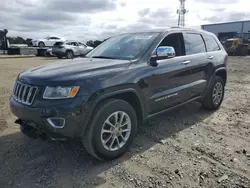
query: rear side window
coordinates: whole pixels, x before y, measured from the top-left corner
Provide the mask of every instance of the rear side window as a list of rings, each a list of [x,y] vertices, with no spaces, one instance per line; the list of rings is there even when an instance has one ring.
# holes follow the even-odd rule
[[[220,49],[220,48],[214,37],[205,35],[204,38],[204,39],[206,43],[207,51],[210,52],[215,51],[219,51]]]
[[[184,39],[185,43],[186,55],[189,55],[201,53],[205,53],[206,51],[205,45],[201,35],[199,34],[191,33],[187,33],[186,35],[185,33]]]

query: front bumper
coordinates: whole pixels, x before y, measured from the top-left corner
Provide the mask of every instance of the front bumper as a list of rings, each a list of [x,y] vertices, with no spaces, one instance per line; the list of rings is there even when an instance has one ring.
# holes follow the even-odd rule
[[[76,107],[67,105],[63,106],[62,105],[53,107],[40,107],[38,108],[19,103],[12,96],[10,99],[10,108],[13,114],[19,118],[22,122],[44,133],[53,139],[58,139],[58,140],[70,138],[79,137],[82,129],[85,115],[81,110],[80,107]],[[65,122],[64,126],[57,128],[51,125],[48,120],[50,118],[56,118],[64,118]]]

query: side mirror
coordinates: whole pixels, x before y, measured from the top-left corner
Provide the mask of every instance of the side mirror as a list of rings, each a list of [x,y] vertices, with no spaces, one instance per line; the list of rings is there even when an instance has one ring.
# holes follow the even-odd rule
[[[156,66],[158,65],[157,60],[161,60],[175,57],[175,49],[173,47],[169,46],[162,46],[158,47],[156,51],[156,55],[152,56],[150,60],[150,64],[155,67]]]
[[[163,59],[171,58],[175,57],[175,49],[173,47],[169,46],[160,46],[159,48],[158,46],[156,53],[159,58],[162,57],[163,57]]]

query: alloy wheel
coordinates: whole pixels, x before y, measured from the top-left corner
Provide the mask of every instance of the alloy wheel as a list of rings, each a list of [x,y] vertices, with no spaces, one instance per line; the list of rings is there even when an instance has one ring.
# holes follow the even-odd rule
[[[101,134],[101,141],[104,148],[109,151],[115,151],[121,148],[125,145],[128,140],[130,136],[131,130],[131,120],[127,113],[126,113],[122,111],[119,111],[112,113],[105,121],[102,127]]]
[[[223,87],[222,83],[218,82],[217,82],[215,86],[214,85],[213,94],[212,96],[213,102],[216,106],[217,105],[221,102],[223,94]]]
[[[70,50],[67,54],[67,58],[72,59],[73,58],[73,54]]]

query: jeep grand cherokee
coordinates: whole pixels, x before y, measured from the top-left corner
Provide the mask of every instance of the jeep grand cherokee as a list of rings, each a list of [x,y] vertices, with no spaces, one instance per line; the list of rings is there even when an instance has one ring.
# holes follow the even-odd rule
[[[222,102],[224,94],[224,88],[227,78],[227,54],[214,34],[200,30],[181,28],[171,28],[166,30],[123,34],[112,37],[93,50],[84,58],[79,58],[48,64],[20,73],[17,78],[10,100],[10,106],[13,113],[19,118],[15,121],[20,125],[22,133],[34,138],[44,135],[54,139],[61,139],[76,138],[80,140],[87,151],[96,158],[103,160],[113,159],[125,153],[136,135],[138,126],[145,120],[155,115],[195,100],[200,101],[206,109],[217,110]]]

